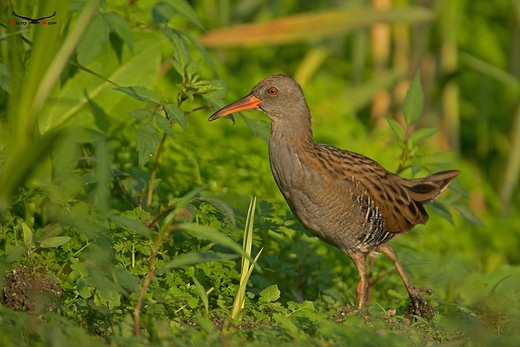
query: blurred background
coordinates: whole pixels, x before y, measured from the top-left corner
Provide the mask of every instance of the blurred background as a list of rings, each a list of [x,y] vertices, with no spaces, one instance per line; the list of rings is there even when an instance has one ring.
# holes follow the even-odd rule
[[[0,326],[0,345],[30,345],[34,339],[54,346],[83,340],[86,346],[152,343],[196,345],[291,343],[328,346],[348,341],[401,346],[405,338],[413,345],[448,343],[455,345],[517,345],[520,303],[520,0],[384,0],[316,1],[232,0],[212,1],[158,0],[72,1],[4,1],[0,12],[0,265],[4,298],[0,313],[11,323]],[[263,78],[281,72],[300,82],[313,116],[314,140],[370,156],[389,170],[411,178],[446,169],[461,169],[461,175],[429,209],[430,221],[392,242],[415,284],[436,289],[430,301],[436,312],[435,323],[404,324],[408,300],[399,278],[385,259],[370,260],[371,305],[368,312],[351,314],[358,274],[347,256],[309,235],[297,222],[272,179],[267,148],[269,125],[266,116],[254,110],[210,123],[206,119],[218,108],[245,95]],[[424,97],[422,115],[413,125],[406,122],[402,112],[405,96],[415,76],[419,76]],[[260,256],[248,282],[239,279],[246,272],[234,258],[248,224],[254,232],[247,254]],[[248,288],[240,324],[226,336],[237,287]],[[40,298],[16,299],[21,282],[60,298],[50,306]],[[29,25],[11,12],[39,18],[56,12],[51,25]],[[251,196],[258,196],[254,219],[248,211]]]

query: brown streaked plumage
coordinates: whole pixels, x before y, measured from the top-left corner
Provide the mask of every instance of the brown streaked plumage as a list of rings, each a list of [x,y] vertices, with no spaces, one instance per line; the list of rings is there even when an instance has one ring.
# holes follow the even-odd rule
[[[435,199],[458,174],[458,170],[440,172],[420,179],[405,179],[386,170],[375,161],[358,153],[342,150],[332,146],[316,143],[312,136],[310,112],[300,86],[292,79],[284,75],[274,75],[264,79],[254,87],[250,94],[214,113],[209,119],[211,121],[238,111],[250,109],[258,109],[267,115],[271,122],[271,134],[269,144],[270,163],[275,181],[293,212],[305,228],[324,241],[344,251],[354,262],[359,272],[360,280],[357,289],[359,307],[363,307],[367,300],[366,260],[368,254],[379,251],[386,255],[394,264],[411,298],[410,313],[428,318],[433,317],[433,310],[420,295],[420,290],[411,283],[392,247],[385,243],[392,238],[411,229],[414,225],[427,223],[428,215],[423,205]]]

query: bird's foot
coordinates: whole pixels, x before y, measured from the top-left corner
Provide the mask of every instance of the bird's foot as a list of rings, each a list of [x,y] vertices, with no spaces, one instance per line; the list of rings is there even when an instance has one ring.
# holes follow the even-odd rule
[[[428,288],[426,289],[421,289],[416,293],[410,295],[411,300],[409,304],[408,312],[407,317],[412,318],[415,316],[421,317],[428,321],[432,320],[434,316],[434,311],[432,307],[420,296],[418,292],[420,291],[424,292],[429,295],[433,294],[433,290]]]

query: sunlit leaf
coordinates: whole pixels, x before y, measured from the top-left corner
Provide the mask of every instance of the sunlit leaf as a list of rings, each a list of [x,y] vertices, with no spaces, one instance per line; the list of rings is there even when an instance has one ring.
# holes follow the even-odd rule
[[[414,144],[414,145],[418,145],[424,141],[431,137],[438,132],[438,129],[434,128],[421,128],[417,130],[416,130],[411,134],[410,139]]]
[[[412,82],[406,94],[403,105],[403,111],[405,122],[409,126],[415,123],[422,113],[423,107],[423,100],[424,98],[420,78],[420,73],[417,73]]]
[[[273,302],[279,299],[281,293],[276,284],[275,284],[266,288],[259,293],[260,296],[259,301],[261,302],[268,303]]]
[[[33,245],[33,233],[31,229],[26,223],[23,222],[21,223],[23,235],[23,239],[26,246],[27,247],[29,247]]]
[[[392,118],[388,116],[384,116],[385,119],[389,125],[394,134],[395,134],[400,141],[403,141],[404,139],[404,132],[403,130],[397,121]]]

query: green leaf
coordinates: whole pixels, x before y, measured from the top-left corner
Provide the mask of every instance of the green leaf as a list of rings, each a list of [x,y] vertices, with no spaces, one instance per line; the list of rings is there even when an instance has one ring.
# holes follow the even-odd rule
[[[168,104],[164,106],[164,110],[165,110],[169,118],[176,122],[185,130],[187,125],[186,117],[184,113],[180,108],[173,104]]]
[[[152,234],[151,230],[139,220],[133,219],[123,216],[111,216],[110,219],[132,231],[143,236],[147,238],[150,238]]]
[[[65,236],[56,236],[58,237],[53,237],[40,241],[40,247],[43,248],[55,248],[60,246],[63,245],[71,240],[71,237]]]
[[[33,244],[33,233],[31,229],[28,225],[23,222],[22,223],[23,239],[25,244],[27,248],[31,247]]]
[[[219,210],[224,213],[225,216],[230,219],[231,223],[235,226],[235,215],[231,206],[222,200],[221,199],[207,198],[198,198],[199,201],[206,202],[212,205]]]
[[[154,113],[154,112],[147,109],[141,108],[139,108],[129,113],[130,116],[138,120],[143,120],[155,114]]]
[[[452,224],[454,224],[454,221],[452,216],[450,212],[444,204],[438,201],[434,201],[427,205],[435,212],[435,213],[448,221]]]
[[[438,129],[434,128],[422,128],[415,131],[411,134],[410,139],[413,143],[414,145],[418,145],[438,132]]]
[[[2,64],[0,64],[0,88],[9,93],[11,93],[11,87],[10,89],[11,83],[11,78],[9,70],[6,65]]]
[[[198,264],[210,261],[219,260],[227,260],[234,259],[239,256],[235,254],[215,253],[188,252],[175,257],[174,259],[161,265],[157,270],[158,273],[166,271],[172,268],[175,268]]]
[[[259,136],[267,143],[269,143],[270,131],[270,126],[269,122],[262,120],[252,119],[246,116],[242,115],[243,118],[245,122],[248,127],[253,133],[254,134]]]
[[[195,12],[188,2],[184,0],[168,0],[167,3],[171,5],[174,9],[189,21],[199,27],[200,29],[205,30],[204,26],[201,24]]]
[[[462,205],[453,205],[452,207],[456,209],[465,220],[471,223],[476,225],[483,226],[484,224],[473,212],[468,206]]]
[[[259,293],[260,295],[259,301],[266,303],[274,302],[275,301],[279,299],[281,293],[276,284],[275,284],[266,288]]]
[[[249,255],[245,253],[241,246],[233,240],[224,234],[212,228],[205,226],[193,223],[184,223],[179,225],[180,229],[188,231],[199,237],[203,238],[220,245],[228,248],[248,258],[252,261],[253,260]]]
[[[132,52],[133,50],[133,41],[132,30],[127,20],[116,12],[113,11],[106,14],[106,19],[112,31],[116,33],[129,47]]]
[[[418,72],[412,82],[408,90],[404,100],[403,108],[404,118],[407,126],[414,124],[420,116],[422,112],[423,108],[423,97],[424,99],[420,78],[420,73]]]
[[[168,23],[173,15],[174,11],[174,10],[173,6],[167,3],[163,2],[156,2],[152,8],[152,15],[153,19],[156,24],[167,23]]]
[[[124,94],[114,90],[112,84],[106,80],[112,81],[118,85],[125,86],[138,84],[152,88],[156,85],[160,67],[161,57],[166,41],[163,36],[156,33],[146,32],[134,32],[134,51],[124,50],[122,56],[118,57],[108,44],[104,51],[88,66],[91,70],[103,72],[104,79],[86,71],[79,71],[67,80],[65,84],[58,85],[51,96],[53,101],[45,104],[43,111],[39,118],[40,131],[44,133],[56,128],[73,118],[76,125],[91,128],[95,120],[92,116],[91,110],[86,106],[91,99],[106,112],[109,118],[110,124],[117,127],[126,125],[127,119],[119,116],[142,106],[138,100],[130,99]],[[88,98],[84,95],[88,94]]]
[[[17,260],[26,252],[27,248],[21,245],[17,245],[9,250],[7,254],[7,257],[5,257],[5,262],[9,263]]]
[[[390,117],[386,115],[384,117],[393,132],[397,137],[400,141],[404,141],[405,135],[404,137],[404,132],[403,130],[397,121]]]
[[[155,119],[157,127],[166,133],[168,135],[172,137],[174,137],[173,128],[172,130],[172,125],[169,120],[164,117],[160,115],[156,115]]]
[[[178,73],[183,77],[185,77],[185,70],[190,60],[190,55],[188,50],[180,33],[171,28],[167,26],[163,26],[162,31],[165,36],[171,43],[173,47],[174,53],[173,59],[171,59],[172,64]]]
[[[150,89],[140,86],[130,86],[126,87],[118,87],[114,89],[125,93],[137,100],[145,102],[150,102],[160,104],[160,99],[158,95]]]
[[[153,125],[152,119],[143,124],[137,129],[136,136],[136,140],[137,150],[139,154],[139,166],[144,166],[148,161],[155,151],[160,141],[160,136],[156,130]]]
[[[109,38],[109,26],[103,17],[99,15],[90,22],[80,40],[77,47],[77,60],[79,64],[84,65],[88,64],[101,53]]]
[[[209,81],[201,81],[197,83],[197,94],[201,95],[203,99],[210,103],[214,108],[218,109],[226,105],[225,104],[222,99],[226,96],[227,88],[225,82],[221,80],[211,80]]]

